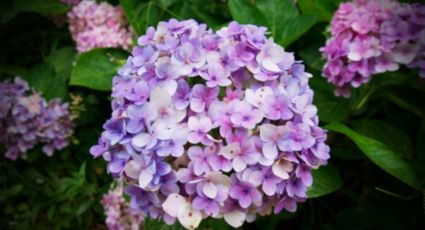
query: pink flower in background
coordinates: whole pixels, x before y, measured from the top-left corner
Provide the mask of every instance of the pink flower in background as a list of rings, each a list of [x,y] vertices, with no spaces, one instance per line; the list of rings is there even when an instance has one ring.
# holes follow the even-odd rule
[[[351,2],[342,3],[332,19],[330,31],[331,36],[320,50],[327,62],[323,70],[323,74],[330,82],[336,86],[336,94],[348,97],[352,87],[356,88],[370,81],[375,74],[398,70],[401,65],[405,65],[410,68],[419,68],[421,77],[424,77],[425,67],[425,21],[425,5],[415,4],[399,3],[395,0],[355,0]]]
[[[107,47],[121,47],[127,50],[131,44],[134,34],[128,26],[123,10],[120,6],[112,6],[106,2],[96,3],[95,1],[87,0],[83,0],[74,6],[68,14],[69,28],[73,38],[77,45],[77,50],[80,52],[84,52],[94,48]],[[68,3],[72,3],[73,6],[76,1],[65,1]]]

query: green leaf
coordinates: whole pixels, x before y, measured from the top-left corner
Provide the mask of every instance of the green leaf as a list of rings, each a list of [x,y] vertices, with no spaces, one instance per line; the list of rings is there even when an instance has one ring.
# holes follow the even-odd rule
[[[334,13],[342,0],[298,0],[297,3],[300,9],[303,13],[312,14],[316,16],[320,21],[330,21]]]
[[[311,47],[308,47],[299,51],[298,54],[306,65],[311,68],[313,69],[321,72],[325,63],[325,60],[323,59],[322,58],[318,47],[314,46],[309,46]],[[322,76],[318,76],[316,77],[320,77]]]
[[[102,48],[100,49],[95,49],[81,54],[77,57],[75,65],[72,71],[71,76],[70,85],[80,86],[87,87],[93,89],[106,91],[111,90],[112,84],[112,78],[116,75],[118,70],[125,62],[125,60],[129,53],[119,49],[108,49]]]
[[[413,146],[411,141],[405,132],[390,124],[386,122],[378,120],[361,120],[361,121],[354,123],[354,129],[363,135],[381,142],[389,147],[398,155],[402,158],[411,158],[413,154]]]
[[[311,15],[300,15],[298,9],[292,1],[288,0],[264,0],[256,2],[258,8],[266,18],[268,23],[268,27],[271,32],[273,37],[277,42],[285,47],[289,45],[293,42],[303,34],[307,32],[316,22],[316,17]]]
[[[76,212],[75,213],[76,215],[80,215],[87,211],[90,208],[94,205],[94,201],[91,199],[84,201],[79,206]]]
[[[333,88],[327,83],[325,79],[318,77],[313,77],[311,80],[311,85],[313,89],[314,93],[314,103],[316,107],[317,105],[318,110],[318,114],[320,121],[331,123],[329,122],[337,122],[345,120],[350,114],[352,103],[351,99],[348,99],[340,97],[336,97],[333,92]]]
[[[403,86],[397,85],[399,86],[387,87],[383,88],[381,92],[386,97],[391,101],[401,107],[425,119],[425,103],[423,103],[423,98],[425,98],[425,91],[421,90],[410,87]]]
[[[28,75],[22,77],[28,82],[30,86],[34,88],[38,91],[42,93],[43,97],[47,100],[58,97],[64,99],[67,95],[67,88],[66,79],[56,75],[55,70],[52,66],[46,63],[42,63],[35,66],[29,70]]]
[[[409,185],[413,187],[417,187],[419,183],[418,182],[417,177],[411,166],[396,154],[394,152],[391,148],[379,141],[370,138],[363,135],[352,130],[346,126],[340,123],[333,123],[325,126],[326,129],[344,134],[351,139],[368,158],[378,166],[390,174],[394,176]]]
[[[57,0],[30,0],[32,1],[26,0],[14,0],[15,8],[16,11],[36,12],[45,15],[51,15],[64,13],[68,11],[69,10],[69,6]]]
[[[172,225],[168,225],[164,222],[162,221],[155,220],[149,217],[146,217],[144,220],[144,229],[148,229],[163,230],[185,230],[178,222],[178,221]]]
[[[266,26],[267,24],[264,16],[263,15],[255,5],[246,0],[230,0],[228,3],[228,7],[233,18],[235,20],[240,23],[245,24],[253,24]]]
[[[159,8],[156,2],[152,0],[147,2],[143,2],[135,0],[119,0],[120,4],[123,8],[129,22],[132,27],[135,31],[137,35],[141,35],[145,33],[146,29],[150,26],[154,26],[161,20],[161,16],[164,12]]]
[[[70,78],[72,67],[73,69],[73,62],[76,55],[76,51],[74,47],[63,47],[63,48],[55,50],[47,57],[45,61],[54,68],[56,75],[60,77],[61,78],[68,80]]]
[[[333,165],[329,164],[320,168],[312,171],[313,181],[312,186],[308,188],[307,192],[308,198],[314,198],[318,197],[323,196],[336,191],[342,187],[343,183],[341,177],[336,169]]]
[[[16,15],[21,12],[35,12],[44,15],[55,15],[64,13],[69,10],[69,6],[57,0],[15,0],[11,1],[2,1],[0,4],[0,23],[5,23]]]
[[[297,40],[299,38],[311,28],[316,22],[316,17],[311,15],[299,15],[299,16],[289,19],[285,22],[281,23],[285,25],[281,27],[281,35],[276,38],[278,43],[286,47]]]
[[[22,191],[23,187],[23,185],[21,184],[17,184],[13,186],[8,190],[8,195],[11,196],[17,195],[18,194]]]
[[[47,56],[43,63],[36,65],[28,71],[23,71],[18,68],[8,69],[9,72],[15,71],[26,80],[27,80],[30,86],[34,88],[42,94],[47,100],[58,97],[64,99],[67,97],[67,82],[70,77],[70,74],[72,66],[72,62],[74,58],[76,51],[71,47],[65,47],[60,49],[52,51],[52,53]]]

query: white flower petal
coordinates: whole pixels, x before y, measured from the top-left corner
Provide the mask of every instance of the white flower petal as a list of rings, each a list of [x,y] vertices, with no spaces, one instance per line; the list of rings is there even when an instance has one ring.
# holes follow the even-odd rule
[[[192,230],[197,228],[202,220],[202,215],[200,211],[196,210],[194,210],[190,204],[186,205],[178,212],[178,213],[177,217],[181,225],[187,229]]]
[[[205,184],[202,189],[203,193],[209,198],[214,199],[217,195],[217,188],[215,184],[210,182],[209,182],[205,183]]]
[[[224,214],[224,218],[227,223],[233,227],[236,228],[241,227],[244,222],[246,218],[246,214],[240,211],[236,210],[233,211],[228,213],[226,213]]]

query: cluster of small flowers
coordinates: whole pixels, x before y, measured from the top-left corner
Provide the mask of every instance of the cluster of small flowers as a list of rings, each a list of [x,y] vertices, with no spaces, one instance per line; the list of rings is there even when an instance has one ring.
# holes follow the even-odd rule
[[[80,52],[84,52],[94,48],[103,47],[121,47],[125,49],[128,49],[132,41],[133,33],[129,27],[122,9],[120,6],[113,6],[105,2],[97,4],[95,1],[89,0],[82,0],[79,4],[74,6],[70,12],[68,12],[69,26],[73,38],[77,44],[77,50]]]
[[[331,26],[331,37],[326,43],[325,47],[320,49],[327,62],[322,73],[329,81],[337,87],[336,94],[349,97],[351,87],[357,87],[369,81],[374,74],[398,70],[400,65],[405,65],[410,68],[420,68],[420,77],[425,77],[425,5],[400,3],[394,0],[356,0],[352,2],[342,3],[332,19]]]
[[[7,81],[0,83],[0,143],[4,144],[7,149],[5,156],[11,160],[15,160],[19,157],[26,158],[26,152],[34,147],[38,144],[43,144],[43,151],[46,155],[51,156],[55,150],[60,150],[69,145],[69,137],[72,135],[74,126],[66,103],[61,104],[59,99],[54,99],[47,103],[39,93],[31,92],[27,83],[18,77],[16,77],[13,82]]]
[[[147,216],[159,218],[170,224],[177,220],[188,229],[196,228],[204,217],[223,218],[234,227],[241,226],[244,221],[253,221],[257,215],[268,215],[273,211],[278,214],[283,208],[294,212],[298,203],[306,199],[306,188],[312,184],[311,170],[325,164],[329,156],[329,147],[325,144],[326,132],[318,126],[317,108],[312,104],[313,92],[307,83],[312,74],[305,73],[303,64],[266,36],[266,28],[252,25],[240,25],[234,22],[214,33],[204,25],[191,20],[179,21],[172,19],[167,22],[160,22],[156,29],[151,27],[146,34],[138,39],[138,46],[133,49],[132,54],[113,80],[112,118],[106,122],[98,144],[91,148],[91,155],[102,156],[108,162],[107,169],[115,178],[124,178],[127,184],[126,191],[131,197],[131,206]]]
[[[140,225],[144,218],[140,213],[136,213],[136,211],[130,208],[128,204],[125,200],[123,196],[123,190],[119,187],[114,188],[116,189],[112,189],[106,194],[104,194],[102,201],[102,205],[103,205],[106,217],[106,224],[109,230],[140,230]]]

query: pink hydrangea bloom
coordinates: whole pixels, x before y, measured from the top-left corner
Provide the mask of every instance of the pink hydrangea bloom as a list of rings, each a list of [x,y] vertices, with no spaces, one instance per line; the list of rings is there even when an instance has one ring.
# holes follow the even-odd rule
[[[188,229],[195,229],[204,217],[224,218],[232,227],[239,227],[246,221],[253,221],[256,215],[267,215],[273,210],[277,213],[284,209],[295,211],[297,203],[307,199],[306,188],[312,184],[311,171],[327,163],[330,148],[325,144],[326,132],[318,126],[317,108],[312,104],[313,93],[308,84],[311,74],[305,72],[303,64],[266,36],[266,28],[249,25],[243,25],[233,22],[215,33],[204,25],[191,20],[181,21],[172,19],[167,22],[160,22],[157,28],[149,28],[146,34],[138,39],[139,46],[134,48],[132,54],[113,81],[113,115],[106,123],[98,145],[92,147],[91,154],[97,157],[102,155],[108,163],[108,170],[114,177],[125,179],[132,207],[146,215],[161,219],[170,224],[177,220]]]
[[[325,46],[320,49],[326,61],[323,74],[329,81],[336,86],[336,94],[348,97],[350,93],[350,88],[359,86],[370,81],[373,75],[389,71],[397,71],[402,64],[410,68],[419,68],[421,78],[425,76],[425,5],[400,3],[394,0],[355,0],[340,5],[331,22],[331,36],[327,41]]]
[[[121,47],[125,49],[128,49],[132,41],[133,33],[128,26],[123,10],[120,6],[113,6],[105,2],[97,3],[91,0],[84,0],[74,6],[68,14],[70,32],[77,45],[77,50],[80,52],[84,52],[94,48],[105,47]]]

